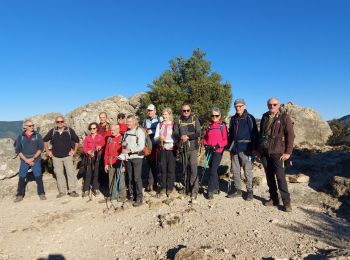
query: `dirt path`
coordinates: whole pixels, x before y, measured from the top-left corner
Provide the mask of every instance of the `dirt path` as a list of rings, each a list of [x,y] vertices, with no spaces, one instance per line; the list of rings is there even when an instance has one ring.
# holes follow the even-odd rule
[[[145,205],[135,209],[131,205],[122,210],[117,211],[111,210],[107,211],[102,196],[95,198],[90,202],[86,199],[65,197],[57,200],[54,179],[50,176],[45,176],[48,201],[40,201],[35,194],[35,185],[31,183],[29,194],[21,203],[13,203],[13,196],[4,196],[0,202],[0,234],[0,259],[173,259],[176,254],[191,255],[196,259],[257,259],[269,257],[300,259],[309,256],[319,256],[325,250],[333,248],[350,248],[350,225],[341,219],[327,215],[325,210],[308,202],[322,200],[322,196],[302,184],[295,184],[290,186],[295,203],[292,213],[286,213],[274,207],[263,207],[261,200],[267,197],[265,184],[255,191],[256,199],[250,203],[240,198],[228,199],[222,191],[212,202],[200,196],[197,204],[189,205],[187,198],[179,197],[163,201],[145,193]],[[0,184],[1,191],[8,189],[14,191],[17,179],[12,179]],[[305,202],[305,195],[310,199]]]

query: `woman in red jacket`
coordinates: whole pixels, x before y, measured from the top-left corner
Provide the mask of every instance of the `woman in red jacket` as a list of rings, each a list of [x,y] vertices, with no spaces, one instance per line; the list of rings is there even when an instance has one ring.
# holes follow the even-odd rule
[[[221,119],[221,111],[217,108],[213,108],[211,112],[211,120],[207,129],[203,140],[203,144],[206,149],[206,155],[209,162],[209,176],[208,195],[207,193],[208,199],[214,199],[214,193],[217,194],[219,193],[219,180],[217,171],[221,161],[224,148],[228,144],[227,132],[227,128],[225,123]]]
[[[85,137],[83,144],[83,152],[87,159],[87,166],[86,173],[84,181],[83,190],[83,197],[88,196],[91,188],[93,194],[96,196],[99,194],[99,185],[98,181],[99,165],[100,158],[101,156],[102,148],[105,144],[105,140],[103,136],[97,133],[98,131],[98,125],[95,121],[89,125],[89,129],[90,133],[89,135]],[[93,176],[92,187],[91,187],[91,180]]]

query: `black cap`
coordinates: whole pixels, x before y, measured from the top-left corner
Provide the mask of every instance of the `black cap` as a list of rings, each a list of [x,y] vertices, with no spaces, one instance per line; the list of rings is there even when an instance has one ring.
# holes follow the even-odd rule
[[[119,118],[124,119],[125,118],[125,114],[123,113],[119,113],[117,116],[118,120]]]

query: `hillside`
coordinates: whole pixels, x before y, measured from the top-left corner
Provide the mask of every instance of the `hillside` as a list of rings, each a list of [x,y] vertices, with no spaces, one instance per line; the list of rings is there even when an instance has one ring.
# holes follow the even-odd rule
[[[0,138],[10,138],[14,139],[19,135],[17,134],[21,133],[23,121],[0,121]]]

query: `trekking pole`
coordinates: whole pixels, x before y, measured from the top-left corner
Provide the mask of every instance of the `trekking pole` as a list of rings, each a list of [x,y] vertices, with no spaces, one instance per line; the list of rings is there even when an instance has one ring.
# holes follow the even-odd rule
[[[205,158],[205,160],[203,164],[203,170],[204,168],[203,175],[202,174],[201,179],[199,185],[201,187],[202,187],[202,183],[204,176],[206,172],[209,167],[209,164],[213,153],[214,152],[210,150],[206,153]]]
[[[184,183],[185,193],[187,190],[187,169],[188,165],[187,160],[187,147],[186,143],[183,143],[182,141],[182,157],[183,169],[184,179]]]

